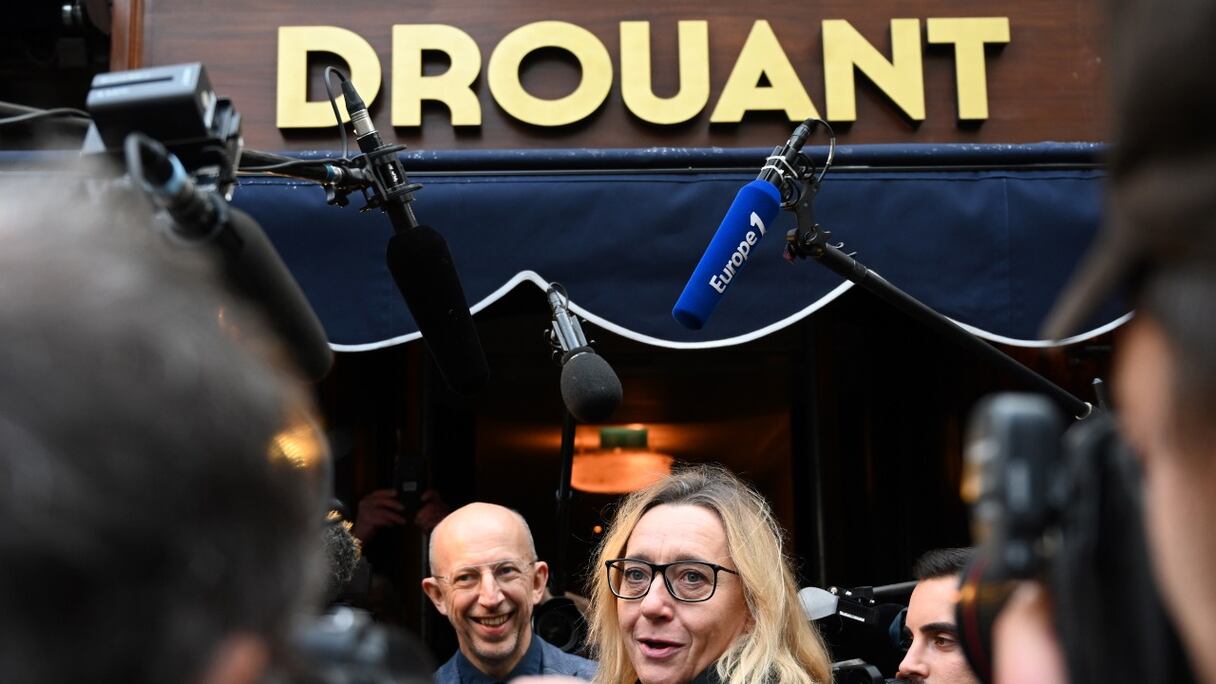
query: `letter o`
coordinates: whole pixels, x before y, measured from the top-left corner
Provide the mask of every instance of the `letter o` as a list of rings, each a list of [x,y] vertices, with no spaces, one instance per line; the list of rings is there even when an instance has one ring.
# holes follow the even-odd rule
[[[557,21],[540,21],[519,27],[503,38],[491,54],[487,70],[488,85],[495,100],[508,114],[523,122],[540,126],[559,126],[577,122],[592,114],[607,98],[612,86],[613,70],[611,59],[605,46],[594,34],[575,24]],[[569,95],[553,100],[538,98],[525,91],[519,77],[519,68],[524,59],[532,52],[547,47],[554,47],[568,51],[579,61],[582,73],[578,87]]]

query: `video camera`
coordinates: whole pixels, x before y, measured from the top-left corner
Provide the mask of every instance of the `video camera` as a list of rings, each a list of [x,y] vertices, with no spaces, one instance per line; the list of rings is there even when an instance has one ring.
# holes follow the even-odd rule
[[[366,612],[343,606],[339,606],[297,630],[292,640],[292,660],[284,671],[279,672],[279,680],[296,684],[432,684],[433,663],[418,641],[398,629],[374,622]]]
[[[94,122],[86,135],[83,154],[115,159],[132,186],[143,191],[159,209],[157,226],[177,247],[207,251],[217,260],[233,293],[259,309],[305,379],[320,380],[334,363],[326,334],[314,310],[256,219],[230,205],[241,155],[240,117],[229,100],[216,96],[202,64],[193,63],[97,75],[86,101]]]
[[[875,666],[861,659],[851,659],[832,663],[832,681],[836,684],[901,684],[904,680],[884,677],[881,671]]]
[[[136,131],[162,144],[202,186],[210,186],[230,199],[241,149],[241,117],[229,99],[217,97],[202,63],[191,63],[101,74],[95,77],[85,103],[93,120],[84,140],[82,154],[108,154],[120,162],[127,136]]]
[[[998,394],[983,401],[972,416],[966,448],[963,493],[972,506],[973,537],[982,545],[962,576],[957,614],[961,644],[970,665],[984,683],[993,681],[993,624],[1014,589],[1023,581],[1040,581],[1053,595],[1055,626],[1071,682],[1194,681],[1174,629],[1165,614],[1151,574],[1141,513],[1139,465],[1117,432],[1112,415],[1103,409],[1069,427],[1050,400],[1036,394]]]
[[[876,673],[895,673],[906,649],[902,644],[903,618],[915,581],[884,586],[865,586],[850,588],[830,587],[826,590],[815,587],[803,588],[798,594],[804,613],[813,620],[834,658],[840,660],[833,666],[838,669],[835,682],[866,682],[883,680],[870,678]]]
[[[259,307],[307,378],[321,379],[333,361],[325,333],[313,309],[256,220],[228,203],[236,188],[241,157],[253,155],[260,163],[286,164],[311,181],[335,178],[323,164],[289,159],[242,149],[241,118],[229,100],[216,96],[203,64],[192,63],[97,75],[86,101],[93,121],[81,150],[85,157],[110,158],[125,175],[105,180],[103,192],[126,182],[144,191],[160,210],[155,219],[174,247],[212,250],[234,294]],[[423,648],[409,634],[374,622],[367,613],[338,605],[302,625],[293,638],[289,652],[277,664],[272,681],[299,684],[375,684],[391,682],[430,682],[433,664]],[[317,545],[324,545],[330,566],[331,594],[350,582],[360,551],[340,515],[330,515],[318,530]],[[327,449],[325,455],[303,467],[316,468],[318,487],[328,491],[331,487]]]

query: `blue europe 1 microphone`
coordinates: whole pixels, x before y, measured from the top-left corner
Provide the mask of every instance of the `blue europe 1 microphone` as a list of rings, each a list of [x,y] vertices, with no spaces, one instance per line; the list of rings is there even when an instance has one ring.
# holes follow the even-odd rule
[[[485,387],[489,374],[488,364],[447,243],[439,232],[428,226],[418,224],[410,206],[413,191],[419,187],[409,183],[394,147],[384,143],[372,123],[366,107],[350,82],[343,79],[342,89],[358,145],[367,157],[370,170],[376,178],[381,209],[388,215],[394,230],[386,255],[387,265],[437,367],[449,387],[466,397]]]
[[[787,172],[792,173],[794,162],[814,127],[811,121],[799,125],[785,145],[776,147],[757,178],[740,189],[672,310],[672,314],[676,321],[693,331],[701,329],[760,241],[766,234],[782,205],[781,182]]]
[[[727,289],[748,259],[752,250],[765,235],[780,208],[780,190],[769,182],[757,179],[741,188],[674,307],[672,312],[674,319],[689,329],[697,330],[701,329]]]

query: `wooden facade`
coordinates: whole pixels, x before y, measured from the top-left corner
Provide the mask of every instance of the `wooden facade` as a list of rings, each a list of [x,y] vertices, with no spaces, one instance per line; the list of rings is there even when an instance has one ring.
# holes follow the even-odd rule
[[[230,0],[115,0],[112,65],[115,69],[198,61],[205,63],[218,95],[232,99],[243,118],[246,144],[260,149],[337,149],[336,129],[279,129],[276,124],[277,37],[282,26],[337,26],[356,33],[375,49],[383,72],[380,93],[370,108],[375,122],[388,138],[423,149],[474,149],[771,146],[785,139],[792,125],[784,112],[752,111],[736,124],[709,123],[710,114],[756,21],[767,22],[818,112],[825,114],[823,24],[825,20],[845,20],[881,54],[891,58],[891,20],[918,19],[922,38],[924,120],[912,121],[861,73],[856,74],[856,121],[835,123],[842,144],[897,143],[1009,143],[1043,141],[1101,141],[1105,130],[1102,51],[1103,13],[1097,0],[1024,0],[1020,2],[925,0],[915,3],[832,0],[812,4],[784,2],[748,5],[720,0],[675,0],[659,4],[629,0],[612,3],[572,3],[553,0],[430,0],[408,3],[373,0],[344,3],[269,0],[253,3]],[[542,127],[515,120],[495,100],[487,84],[487,64],[497,44],[514,29],[539,21],[564,21],[586,29],[608,50],[616,78],[605,101],[586,118],[564,126]],[[391,126],[392,26],[441,23],[458,29],[476,41],[483,63],[472,88],[480,103],[481,125],[452,127],[449,109],[439,102],[423,102],[421,127]],[[622,99],[620,83],[620,21],[649,21],[653,93],[667,97],[679,90],[678,21],[703,20],[708,24],[710,90],[707,104],[693,119],[673,125],[652,125],[632,113]],[[958,120],[954,50],[923,39],[928,18],[1008,17],[1009,42],[985,48],[988,118],[979,122]],[[519,81],[534,96],[552,100],[575,90],[582,76],[578,61],[567,51],[550,48],[534,51],[520,64]],[[320,51],[309,54],[309,100],[323,99],[322,70],[327,63],[343,67],[344,61]],[[423,74],[441,74],[449,65],[441,52],[423,52]]]

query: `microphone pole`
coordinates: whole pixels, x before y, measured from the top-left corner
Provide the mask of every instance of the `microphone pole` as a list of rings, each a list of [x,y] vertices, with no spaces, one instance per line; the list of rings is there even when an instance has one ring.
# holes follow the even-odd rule
[[[557,503],[556,509],[557,521],[557,545],[556,564],[551,575],[551,583],[554,596],[562,596],[566,592],[568,584],[567,561],[567,540],[570,534],[571,505],[573,496],[571,484],[576,422],[569,409],[563,408],[563,419],[560,450],[560,472],[559,487],[556,493]]]
[[[343,207],[348,204],[347,194],[355,190],[362,190],[372,185],[364,169],[347,165],[346,160],[338,160],[332,163],[327,159],[310,160],[287,157],[251,149],[242,149],[239,170],[248,173],[263,173],[315,182],[325,190],[327,204]]]
[[[786,260],[812,258],[839,275],[869,291],[934,332],[1017,377],[1020,381],[1051,398],[1079,420],[1089,416],[1094,407],[1042,376],[895,286],[842,250],[843,243],[831,244],[831,232],[814,221],[812,204],[822,179],[830,165],[834,139],[833,134],[828,159],[818,174],[800,173],[785,174],[779,169],[775,172],[782,187],[782,196],[796,194],[793,200],[783,203],[782,208],[794,212],[797,226],[787,233]]]
[[[563,401],[563,419],[560,452],[560,475],[556,509],[558,540],[556,564],[550,577],[555,596],[566,592],[568,578],[566,559],[571,515],[572,490],[571,481],[576,422],[596,423],[607,419],[622,401],[622,388],[619,378],[609,364],[593,351],[581,327],[577,315],[569,310],[569,299],[564,287],[554,282],[545,292],[550,311],[551,325],[548,336],[555,357],[562,367],[561,390]]]

